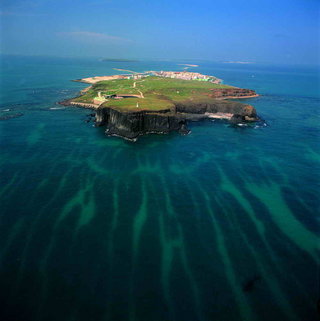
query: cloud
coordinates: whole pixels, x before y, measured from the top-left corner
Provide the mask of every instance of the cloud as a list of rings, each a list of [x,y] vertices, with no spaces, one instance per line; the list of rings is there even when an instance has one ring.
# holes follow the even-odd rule
[[[131,40],[107,34],[87,31],[76,31],[74,32],[62,32],[58,33],[58,35],[65,36],[77,40],[82,41],[80,40],[87,41],[93,41],[114,42],[131,42]]]

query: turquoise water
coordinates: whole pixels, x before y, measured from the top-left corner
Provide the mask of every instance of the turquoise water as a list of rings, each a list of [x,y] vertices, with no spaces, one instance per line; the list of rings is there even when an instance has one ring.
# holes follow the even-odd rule
[[[253,128],[234,128],[223,122],[208,121],[191,124],[192,133],[186,137],[175,134],[143,137],[134,143],[104,136],[103,128],[94,128],[92,122],[86,123],[88,110],[73,108],[51,109],[61,107],[54,102],[74,96],[84,85],[69,80],[87,76],[113,74],[113,67],[140,71],[168,69],[182,70],[175,62],[113,63],[90,59],[3,57],[2,71],[0,116],[6,115],[21,116],[0,121],[1,174],[0,257],[1,320],[104,320],[169,321],[246,320],[250,321],[279,320],[316,320],[316,303],[318,298],[319,230],[319,82],[318,71],[310,67],[297,67],[219,64],[200,62],[199,72],[215,75],[229,84],[257,90],[263,96],[245,101],[254,105],[267,125]]]

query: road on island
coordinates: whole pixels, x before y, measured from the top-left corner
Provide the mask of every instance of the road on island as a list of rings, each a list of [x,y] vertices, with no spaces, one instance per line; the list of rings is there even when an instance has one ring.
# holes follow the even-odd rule
[[[141,98],[145,98],[143,94],[140,90],[137,89],[137,90],[140,94]],[[137,84],[136,80],[133,84],[133,88],[136,88],[136,82]],[[144,80],[140,81],[141,82]]]

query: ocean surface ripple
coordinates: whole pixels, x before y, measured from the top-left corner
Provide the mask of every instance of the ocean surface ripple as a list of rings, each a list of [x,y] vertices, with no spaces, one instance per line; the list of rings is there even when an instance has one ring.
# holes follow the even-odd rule
[[[140,71],[184,68],[172,62],[103,62],[91,59],[4,57],[3,71],[7,78],[1,92],[0,115],[22,113],[21,117],[9,117],[0,122],[1,141],[0,236],[0,320],[48,320],[195,321],[224,320],[268,321],[317,320],[316,308],[318,297],[317,271],[319,266],[319,113],[318,72],[309,67],[296,67],[247,65],[239,66],[200,62],[197,71],[222,78],[228,84],[256,90],[261,96],[245,102],[254,105],[264,121],[250,128],[232,127],[225,123],[207,121],[191,124],[191,135],[182,136],[178,134],[145,136],[135,143],[105,136],[102,128],[95,128],[85,120],[89,111],[72,107],[58,110],[57,101],[71,97],[86,86],[69,80],[92,75],[114,74],[113,67]]]

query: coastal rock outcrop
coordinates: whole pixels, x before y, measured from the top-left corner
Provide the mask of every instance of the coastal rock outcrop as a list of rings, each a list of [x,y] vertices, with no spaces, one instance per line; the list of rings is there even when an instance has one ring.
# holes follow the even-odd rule
[[[203,114],[208,113],[215,113],[238,114],[244,116],[248,116],[253,118],[257,117],[256,111],[254,107],[250,105],[237,102],[220,100],[212,100],[200,102],[195,102],[191,101],[180,102],[175,104],[176,112],[179,113]]]
[[[144,134],[153,133],[163,134],[168,133],[171,131],[179,131],[183,133],[189,132],[186,128],[186,120],[183,116],[169,112],[164,113],[162,112],[150,112],[146,111],[128,112],[121,112],[117,110],[105,107],[97,108],[96,117],[96,126],[106,126],[106,134],[113,136],[120,136],[130,140],[134,140],[139,136]]]
[[[211,92],[210,97],[218,99],[237,98],[249,98],[256,97],[259,95],[254,91],[255,90],[232,87],[233,88],[215,88],[210,90]]]
[[[150,133],[166,134],[172,131],[177,131],[184,134],[188,133],[187,122],[208,118],[214,114],[229,115],[221,118],[231,120],[232,123],[252,121],[258,120],[255,109],[251,105],[243,104],[237,102],[221,101],[220,100],[208,102],[194,102],[190,101],[181,103],[176,103],[174,110],[148,111],[121,111],[108,107],[100,107],[96,109],[96,126],[106,126],[106,135],[119,136],[131,140],[136,140],[139,136]]]
[[[0,120],[6,120],[16,118],[23,116],[23,113],[14,113],[12,114],[0,114]]]

